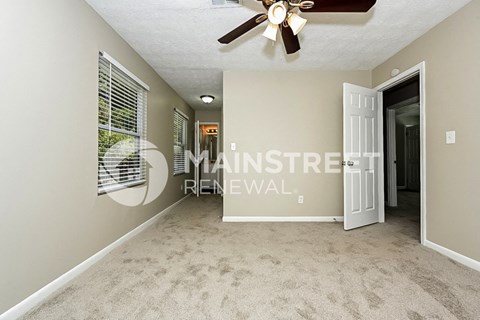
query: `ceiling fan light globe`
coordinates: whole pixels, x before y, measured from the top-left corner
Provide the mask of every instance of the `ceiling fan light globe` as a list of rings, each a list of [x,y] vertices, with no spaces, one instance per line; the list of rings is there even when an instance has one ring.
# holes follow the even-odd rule
[[[307,22],[307,20],[294,13],[293,13],[288,17],[287,21],[292,30],[294,35],[297,35],[303,29]]]
[[[281,2],[277,2],[270,6],[270,7],[268,11],[268,18],[270,22],[270,23],[278,25],[280,24],[286,19],[287,15],[287,9],[283,3]]]
[[[263,36],[273,41],[276,41],[276,39],[279,27],[277,24],[269,23],[269,24],[263,34]]]

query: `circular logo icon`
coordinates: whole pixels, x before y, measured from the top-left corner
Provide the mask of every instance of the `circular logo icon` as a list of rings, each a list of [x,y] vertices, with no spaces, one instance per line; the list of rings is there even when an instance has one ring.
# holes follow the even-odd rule
[[[110,198],[119,203],[126,206],[136,206],[149,204],[159,197],[165,188],[168,178],[168,165],[165,157],[154,144],[148,141],[144,140],[135,141],[131,140],[124,140],[115,144],[106,151],[102,158],[102,162],[100,175],[108,178],[101,180],[101,184],[105,189]]]

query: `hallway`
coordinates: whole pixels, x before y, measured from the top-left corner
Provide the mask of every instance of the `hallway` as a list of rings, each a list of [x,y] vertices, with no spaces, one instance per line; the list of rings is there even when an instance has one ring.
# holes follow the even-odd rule
[[[385,207],[385,218],[387,223],[395,223],[404,226],[401,231],[413,239],[415,239],[420,242],[420,194],[419,192],[415,192],[404,190],[399,190],[397,195],[398,203],[398,207]]]

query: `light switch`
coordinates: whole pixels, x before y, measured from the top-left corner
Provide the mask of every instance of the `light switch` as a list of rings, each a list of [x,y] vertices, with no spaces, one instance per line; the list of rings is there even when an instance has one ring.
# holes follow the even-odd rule
[[[231,143],[231,151],[236,151],[236,143]]]
[[[446,144],[455,144],[456,142],[456,132],[454,131],[449,131],[447,132],[446,133]]]

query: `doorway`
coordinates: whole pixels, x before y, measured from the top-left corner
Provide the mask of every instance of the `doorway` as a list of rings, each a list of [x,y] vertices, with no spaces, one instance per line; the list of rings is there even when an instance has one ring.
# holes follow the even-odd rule
[[[380,92],[379,98],[383,113],[381,119],[382,123],[380,137],[383,142],[383,186],[379,191],[383,201],[380,205],[384,209],[380,211],[380,221],[383,222],[387,219],[395,217],[408,219],[417,223],[418,228],[414,237],[418,237],[420,242],[424,244],[426,237],[426,177],[425,100],[425,64],[421,63],[388,81],[375,89]]]
[[[398,207],[398,191],[408,189],[420,192],[420,161],[419,154],[420,132],[419,77],[418,75],[400,83],[389,89],[383,92],[383,136],[385,156],[384,160],[385,176],[385,201],[388,207]]]
[[[408,219],[412,236],[419,240],[420,236],[420,116],[419,93],[419,75],[401,83],[383,92],[384,124],[384,148],[386,156],[384,160],[385,176],[385,193],[386,219]]]
[[[219,192],[220,178],[219,171],[214,169],[219,153],[220,142],[219,139],[219,123],[215,122],[199,122],[199,128],[198,141],[200,154],[202,154],[198,179],[199,194],[216,194]]]

